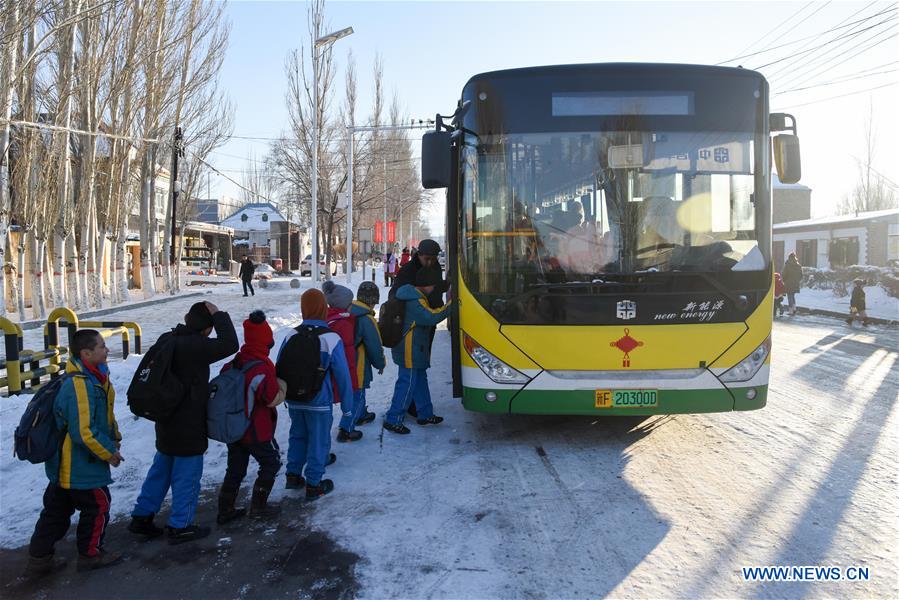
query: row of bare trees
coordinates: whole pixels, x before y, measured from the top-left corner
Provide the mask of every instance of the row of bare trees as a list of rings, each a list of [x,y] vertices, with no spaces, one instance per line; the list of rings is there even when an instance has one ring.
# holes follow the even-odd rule
[[[156,189],[163,166],[171,163],[173,130],[182,126],[187,153],[181,164],[181,198],[176,219],[181,225],[181,243],[193,195],[204,175],[206,156],[231,134],[232,108],[219,89],[218,76],[230,35],[221,4],[199,0],[33,0],[0,4],[0,215],[0,316],[15,311],[20,319],[27,319],[25,285],[29,286],[33,318],[45,317],[48,306],[69,306],[77,310],[129,301],[126,244],[129,232],[137,232],[140,242],[139,276],[143,295],[156,294],[156,276],[160,273],[165,291],[177,290],[178,278],[169,261],[171,210],[170,194]]]

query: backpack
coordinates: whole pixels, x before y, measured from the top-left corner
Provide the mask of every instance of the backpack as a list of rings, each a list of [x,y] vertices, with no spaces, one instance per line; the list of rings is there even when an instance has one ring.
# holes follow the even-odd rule
[[[296,334],[288,339],[277,360],[276,367],[276,373],[279,378],[286,382],[287,386],[285,401],[299,403],[307,403],[312,401],[321,389],[325,378],[326,372],[321,363],[321,348],[319,336],[330,331],[327,327],[301,325],[295,328]]]
[[[378,322],[378,327],[381,337],[383,346],[393,348],[401,342],[403,338],[406,302],[391,296],[380,308]]]
[[[250,427],[255,398],[247,396],[246,372],[262,360],[251,360],[238,367],[232,362],[231,367],[209,381],[209,393],[207,403],[207,435],[211,439],[228,444],[239,441]]]
[[[60,451],[65,432],[58,429],[54,413],[54,405],[56,397],[63,383],[74,376],[84,375],[64,374],[41,387],[29,402],[20,418],[20,422],[14,433],[14,455],[21,460],[37,464],[45,462],[51,458]]]
[[[142,359],[134,375],[127,391],[128,405],[133,414],[154,421],[163,421],[172,416],[185,395],[185,386],[172,371],[172,365],[175,347],[175,335],[170,335],[157,341],[147,352]]]
[[[338,334],[342,341],[345,355],[352,382],[353,390],[358,390],[359,388],[356,365],[356,347],[355,340],[356,316],[347,311],[337,311],[330,313],[327,321],[328,327],[334,332]],[[339,403],[339,399],[335,396],[335,403]]]

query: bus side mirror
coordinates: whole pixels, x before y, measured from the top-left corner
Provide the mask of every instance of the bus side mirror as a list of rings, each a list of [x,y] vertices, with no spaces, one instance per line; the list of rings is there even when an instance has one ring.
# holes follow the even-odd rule
[[[421,168],[422,186],[426,189],[445,188],[449,186],[451,175],[451,156],[452,134],[446,131],[429,131],[422,136]]]
[[[773,137],[774,158],[778,175],[781,182],[787,184],[798,183],[801,177],[800,144],[798,136],[788,134],[781,134]]]

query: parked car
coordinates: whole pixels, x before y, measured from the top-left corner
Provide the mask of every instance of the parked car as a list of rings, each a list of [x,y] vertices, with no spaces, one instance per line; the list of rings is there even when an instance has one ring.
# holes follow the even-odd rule
[[[300,264],[300,276],[311,276],[312,266],[312,259],[311,254],[307,254]],[[327,273],[329,269],[327,268],[324,255],[320,255],[319,262],[319,273]],[[336,262],[332,261],[330,263],[330,271],[332,276],[337,275],[337,267]]]

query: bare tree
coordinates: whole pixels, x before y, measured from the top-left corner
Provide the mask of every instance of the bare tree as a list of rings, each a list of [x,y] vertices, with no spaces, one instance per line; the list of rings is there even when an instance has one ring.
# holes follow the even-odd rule
[[[877,130],[875,126],[873,105],[870,105],[864,124],[864,152],[861,158],[855,158],[858,172],[858,178],[851,193],[843,199],[838,208],[841,214],[856,214],[863,212],[881,210],[899,207],[899,198],[897,198],[895,187],[875,168],[877,149]]]

